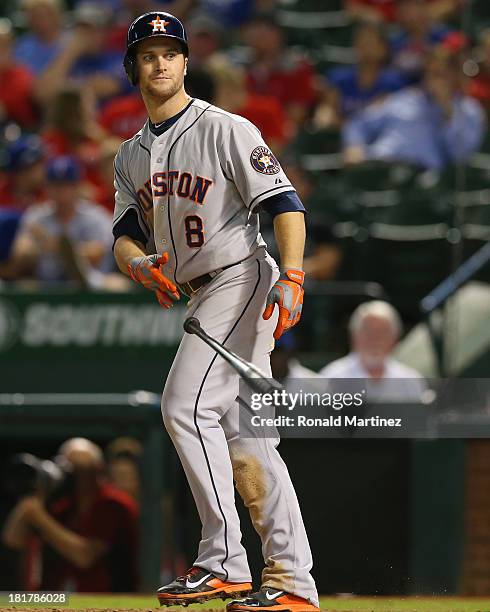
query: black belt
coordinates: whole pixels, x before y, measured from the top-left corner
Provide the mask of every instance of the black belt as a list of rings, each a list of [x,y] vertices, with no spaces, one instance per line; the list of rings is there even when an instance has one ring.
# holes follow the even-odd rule
[[[234,266],[241,264],[243,260],[240,261],[220,268],[219,268],[209,273],[204,274],[193,279],[187,282],[177,284],[181,292],[182,292],[189,297],[200,289],[214,278],[219,274],[225,270]]]

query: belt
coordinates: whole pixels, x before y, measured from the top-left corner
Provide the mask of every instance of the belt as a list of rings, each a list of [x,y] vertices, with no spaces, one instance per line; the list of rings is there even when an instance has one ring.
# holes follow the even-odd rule
[[[177,284],[181,292],[182,292],[189,297],[200,289],[208,283],[219,274],[225,270],[234,266],[241,264],[243,260],[220,268],[219,268],[209,273],[204,274],[193,279],[187,282]]]

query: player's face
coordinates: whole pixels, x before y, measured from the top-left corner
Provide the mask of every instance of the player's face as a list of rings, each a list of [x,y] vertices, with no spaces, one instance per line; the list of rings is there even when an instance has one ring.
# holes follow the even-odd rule
[[[183,86],[187,61],[178,42],[163,37],[159,37],[142,41],[138,48],[137,55],[137,60],[139,83],[142,93],[159,98],[168,99],[175,95]]]

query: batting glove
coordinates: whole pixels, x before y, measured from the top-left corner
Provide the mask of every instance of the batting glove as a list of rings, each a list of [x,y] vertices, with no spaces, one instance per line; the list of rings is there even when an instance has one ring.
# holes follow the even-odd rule
[[[158,301],[163,308],[170,308],[176,300],[180,299],[180,296],[175,285],[163,274],[162,268],[168,261],[168,252],[161,255],[155,254],[147,256],[136,257],[132,259],[128,265],[128,272],[132,279],[147,289],[154,291]]]
[[[266,307],[263,314],[263,319],[268,320],[272,315],[274,310],[275,304],[278,304],[279,310],[279,318],[273,335],[277,341],[284,332],[296,325],[300,320],[302,309],[304,292],[303,288],[304,274],[303,270],[291,269],[286,269],[281,275],[270,291],[267,298]]]

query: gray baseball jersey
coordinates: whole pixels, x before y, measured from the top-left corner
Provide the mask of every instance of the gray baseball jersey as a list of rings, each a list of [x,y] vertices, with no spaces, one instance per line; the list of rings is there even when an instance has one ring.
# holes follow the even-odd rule
[[[260,234],[258,215],[253,212],[264,199],[292,188],[279,164],[251,122],[195,99],[185,113],[163,135],[155,136],[148,124],[130,140],[123,143],[115,161],[116,208],[115,224],[131,209],[136,210],[141,230],[147,238],[147,252],[169,252],[169,261],[164,271],[179,284],[232,264],[191,296],[187,314],[197,317],[206,331],[220,342],[270,374],[270,358],[277,313],[266,322],[262,317],[268,293],[279,276],[277,265],[267,253]],[[234,483],[250,512],[253,523],[262,540],[265,566],[261,585],[277,588],[306,598],[318,606],[318,597],[311,573],[312,557],[298,502],[287,469],[276,448],[279,439],[241,438],[238,429],[238,374],[196,335],[184,335],[166,382],[162,400],[163,419],[181,460],[203,524],[201,541],[195,565],[226,581],[239,583],[251,581],[247,555],[242,543],[238,514],[235,506]]]
[[[186,282],[201,275],[241,260],[253,253],[263,243],[259,229],[259,217],[252,212],[267,197],[294,189],[276,159],[264,142],[257,128],[244,118],[226,112],[202,100],[193,100],[190,109],[168,130],[158,137],[151,131],[148,123],[131,139],[122,144],[115,160],[116,205],[114,223],[118,222],[129,208],[136,209],[141,229],[149,241],[154,237],[156,252],[168,251],[170,258],[164,272],[178,283]]]

